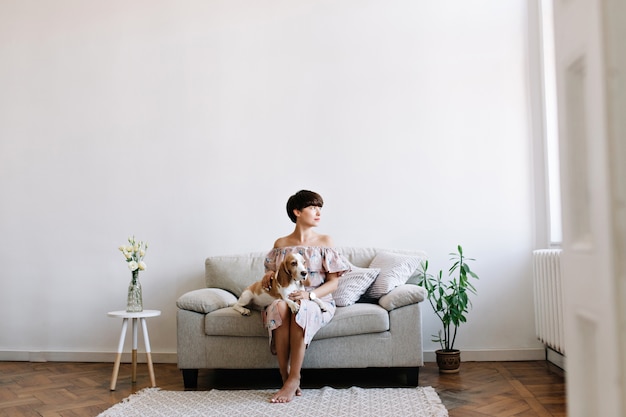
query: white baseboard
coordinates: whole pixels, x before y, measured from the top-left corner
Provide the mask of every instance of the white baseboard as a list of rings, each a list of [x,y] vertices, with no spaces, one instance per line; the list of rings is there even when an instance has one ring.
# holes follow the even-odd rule
[[[544,348],[530,348],[526,349],[504,349],[482,350],[471,350],[461,349],[461,361],[470,362],[476,361],[480,362],[491,361],[525,361],[546,360]],[[436,355],[434,351],[424,351],[424,362],[436,362]]]
[[[115,362],[116,352],[71,352],[49,351],[0,351],[0,361],[57,362]],[[466,362],[475,361],[523,361],[546,360],[546,353],[543,348],[533,349],[504,349],[482,350],[461,350],[461,359]],[[154,363],[177,363],[177,352],[152,352],[152,359]],[[436,362],[436,356],[434,351],[424,351],[424,362]],[[131,352],[124,352],[122,356],[122,362],[131,363]],[[139,363],[146,363],[146,357],[140,349],[137,354]]]
[[[17,361],[40,362],[109,362],[113,363],[117,354],[114,352],[78,352],[42,351],[24,352],[26,351],[0,351],[0,361]],[[158,353],[152,352],[152,361],[155,363],[177,363],[177,353]],[[147,363],[146,354],[139,349],[137,353],[137,359],[138,363]],[[123,352],[122,357],[122,363],[130,363],[132,360],[131,352]]]

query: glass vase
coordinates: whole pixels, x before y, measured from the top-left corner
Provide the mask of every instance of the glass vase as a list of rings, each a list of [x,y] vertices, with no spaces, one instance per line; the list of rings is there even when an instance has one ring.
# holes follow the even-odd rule
[[[132,272],[132,279],[129,285],[128,290],[127,305],[126,312],[139,312],[143,311],[142,289],[139,280],[139,272],[140,271],[136,270]]]

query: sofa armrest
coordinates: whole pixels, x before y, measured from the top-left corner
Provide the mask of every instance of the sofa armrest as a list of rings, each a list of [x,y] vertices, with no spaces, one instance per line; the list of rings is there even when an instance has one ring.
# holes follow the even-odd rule
[[[424,301],[426,293],[424,288],[413,284],[405,284],[395,288],[390,292],[379,299],[379,305],[389,311],[408,305],[418,303]]]
[[[199,313],[209,313],[218,309],[230,306],[236,303],[237,299],[233,294],[222,289],[214,288],[205,288],[188,292],[182,295],[176,302],[177,307],[181,309],[198,312]]]

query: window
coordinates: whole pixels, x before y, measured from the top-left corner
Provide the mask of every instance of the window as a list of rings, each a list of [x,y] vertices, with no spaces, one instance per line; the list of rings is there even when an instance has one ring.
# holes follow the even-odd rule
[[[541,0],[541,39],[544,111],[544,134],[547,170],[549,237],[551,245],[559,245],[562,241],[561,200],[560,187],[558,128],[556,73],[554,44],[553,5],[553,0]]]

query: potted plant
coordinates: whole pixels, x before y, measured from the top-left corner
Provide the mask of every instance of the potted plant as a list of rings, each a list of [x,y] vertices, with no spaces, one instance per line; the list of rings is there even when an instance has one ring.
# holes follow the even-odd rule
[[[466,322],[466,314],[471,306],[469,294],[476,294],[476,290],[469,278],[479,278],[470,268],[466,261],[474,261],[474,259],[464,257],[462,246],[458,245],[456,253],[450,253],[452,264],[448,272],[448,279],[444,281],[441,269],[436,277],[428,273],[428,260],[422,262],[417,283],[425,288],[427,292],[427,297],[442,325],[443,329],[439,331],[437,335],[433,335],[432,341],[440,343],[441,349],[436,351],[438,367],[441,373],[455,373],[459,371],[460,365],[460,351],[454,348],[458,328],[461,324]]]

